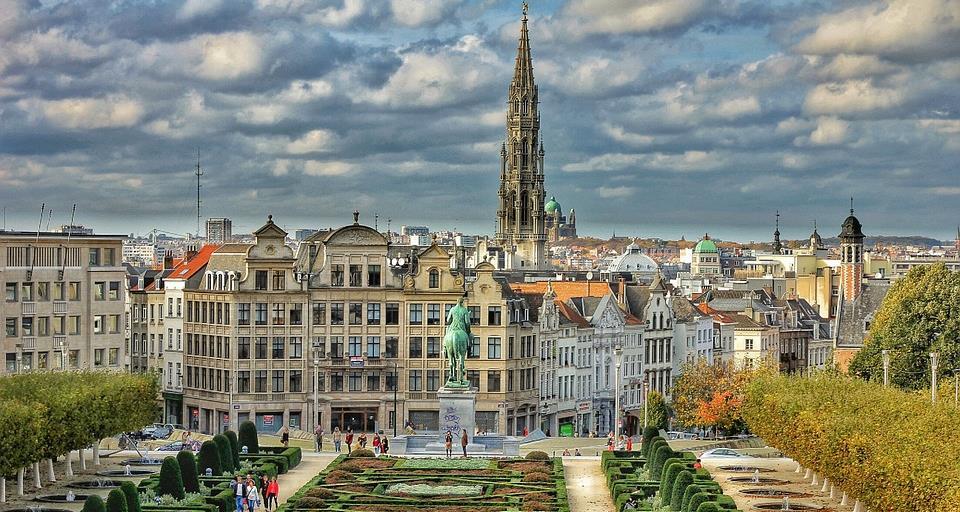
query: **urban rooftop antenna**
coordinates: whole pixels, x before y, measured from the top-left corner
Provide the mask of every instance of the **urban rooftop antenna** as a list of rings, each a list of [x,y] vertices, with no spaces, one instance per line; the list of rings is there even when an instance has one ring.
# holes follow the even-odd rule
[[[197,236],[199,239],[201,232],[201,177],[203,173],[200,166],[200,150],[198,147],[197,152],[197,165],[195,174],[197,178]]]

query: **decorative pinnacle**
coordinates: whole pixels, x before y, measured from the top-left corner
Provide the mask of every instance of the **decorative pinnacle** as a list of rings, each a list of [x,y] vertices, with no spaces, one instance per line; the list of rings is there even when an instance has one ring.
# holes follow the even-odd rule
[[[522,13],[524,17],[526,17],[528,13],[528,4],[525,0],[523,3],[522,1]]]
[[[358,224],[359,222],[359,211],[355,209],[353,213],[354,223],[354,224]]]
[[[851,195],[850,200],[850,215],[853,215],[854,213],[854,199]]]

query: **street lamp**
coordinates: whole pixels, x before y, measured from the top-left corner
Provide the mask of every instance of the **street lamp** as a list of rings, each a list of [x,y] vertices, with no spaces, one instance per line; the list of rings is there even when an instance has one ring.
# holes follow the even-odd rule
[[[938,359],[939,353],[935,352],[930,352],[931,368],[931,395],[932,403],[935,404],[936,402],[937,378],[938,364]]]
[[[955,378],[955,406],[960,405],[960,372],[960,368],[956,369],[953,369],[953,373]]]
[[[394,370],[394,395],[393,399],[394,405],[394,416],[393,420],[394,426],[394,437],[396,438],[398,435],[398,424],[399,420],[398,401],[399,373],[398,369],[399,367],[397,362],[393,360]]]
[[[315,346],[313,349],[313,415],[313,422],[312,422],[315,434],[319,425],[318,397],[319,365],[319,349]]]
[[[615,438],[620,436],[620,383],[622,348],[619,343],[614,349],[615,355],[615,366],[616,370],[615,379],[615,403],[614,430],[616,434]]]
[[[884,387],[888,387],[889,385],[890,354],[890,351],[885,349],[886,350],[882,350],[883,370],[883,381]]]
[[[648,426],[648,404],[649,386],[649,382],[647,378],[643,382],[644,404],[644,428],[646,429]]]

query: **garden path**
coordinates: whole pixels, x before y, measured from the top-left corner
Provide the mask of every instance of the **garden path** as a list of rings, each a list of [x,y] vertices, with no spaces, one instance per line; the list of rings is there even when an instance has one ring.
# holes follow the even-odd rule
[[[563,460],[564,470],[570,508],[571,512],[613,512],[615,508],[602,471],[598,457],[565,457]]]
[[[303,486],[329,465],[336,457],[334,454],[320,454],[304,451],[302,461],[297,467],[278,477],[278,482],[280,490],[279,504],[283,504],[289,496],[295,493]]]

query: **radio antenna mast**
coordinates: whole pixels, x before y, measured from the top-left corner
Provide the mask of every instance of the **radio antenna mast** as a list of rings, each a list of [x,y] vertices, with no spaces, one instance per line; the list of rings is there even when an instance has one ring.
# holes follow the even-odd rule
[[[203,173],[200,166],[200,150],[198,147],[197,152],[197,163],[196,170],[195,174],[197,178],[197,237],[199,238],[201,234],[201,177]]]

